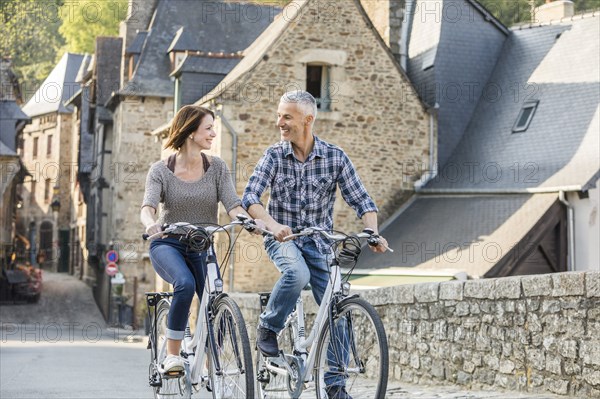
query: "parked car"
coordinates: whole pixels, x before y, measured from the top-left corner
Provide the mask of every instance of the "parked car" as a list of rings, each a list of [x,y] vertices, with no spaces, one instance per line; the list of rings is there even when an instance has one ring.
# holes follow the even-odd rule
[[[0,278],[0,300],[17,302],[24,301],[31,303],[39,301],[42,289],[42,270],[28,265],[17,265],[6,269],[2,269],[2,274]]]

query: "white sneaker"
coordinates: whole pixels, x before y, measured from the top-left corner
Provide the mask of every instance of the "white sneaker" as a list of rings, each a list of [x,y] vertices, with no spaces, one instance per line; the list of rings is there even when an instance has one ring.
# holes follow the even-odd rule
[[[164,375],[165,373],[182,372],[184,369],[184,365],[183,360],[180,356],[174,355],[168,355],[163,361],[161,365],[161,371]]]

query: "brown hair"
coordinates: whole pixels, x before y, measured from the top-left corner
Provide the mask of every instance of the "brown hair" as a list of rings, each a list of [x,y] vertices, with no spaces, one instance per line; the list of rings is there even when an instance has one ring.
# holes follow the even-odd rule
[[[179,150],[191,134],[197,130],[205,116],[210,115],[214,118],[215,116],[213,111],[203,107],[192,105],[186,105],[179,110],[173,120],[170,127],[168,139],[165,148],[171,148],[175,150]]]

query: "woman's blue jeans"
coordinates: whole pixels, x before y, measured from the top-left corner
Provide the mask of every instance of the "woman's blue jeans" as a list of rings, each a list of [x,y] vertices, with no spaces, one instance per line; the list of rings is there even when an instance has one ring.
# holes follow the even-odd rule
[[[199,253],[188,251],[187,246],[175,238],[168,238],[156,239],[151,242],[149,254],[153,267],[159,276],[173,286],[174,292],[171,308],[168,315],[166,336],[170,339],[182,340],[184,336],[184,331],[188,320],[189,310],[195,293],[202,298],[206,273],[206,252]]]

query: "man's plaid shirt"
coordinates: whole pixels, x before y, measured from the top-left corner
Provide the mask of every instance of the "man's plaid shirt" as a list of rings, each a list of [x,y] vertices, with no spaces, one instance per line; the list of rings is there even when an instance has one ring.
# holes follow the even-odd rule
[[[270,187],[270,199],[268,205],[268,212],[277,222],[292,228],[314,226],[329,230],[333,229],[333,209],[337,184],[339,185],[343,198],[356,212],[360,219],[366,212],[378,212],[377,207],[367,192],[348,156],[338,147],[314,137],[315,143],[312,151],[304,163],[295,158],[291,144],[284,140],[268,148],[254,170],[243,195],[242,204],[247,210],[251,205],[261,203],[260,198],[266,189]],[[323,236],[316,235],[309,237],[302,237],[295,242],[300,246],[309,239],[314,240],[321,253],[329,253],[329,244]]]

